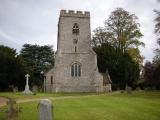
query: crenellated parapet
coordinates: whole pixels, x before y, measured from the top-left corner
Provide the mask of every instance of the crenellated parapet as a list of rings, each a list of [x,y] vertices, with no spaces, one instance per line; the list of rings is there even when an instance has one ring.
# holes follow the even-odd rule
[[[81,11],[67,10],[61,10],[60,12],[60,16],[63,17],[63,16],[67,16],[70,17],[68,16],[73,17],[90,17],[90,12],[86,11]]]

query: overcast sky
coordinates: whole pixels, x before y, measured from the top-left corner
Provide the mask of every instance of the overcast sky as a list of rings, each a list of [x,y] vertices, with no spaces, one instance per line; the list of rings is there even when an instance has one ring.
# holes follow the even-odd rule
[[[141,31],[144,35],[141,40],[146,44],[145,48],[141,48],[142,55],[144,55],[147,60],[152,60],[154,55],[153,51],[156,47],[156,37],[154,34],[154,19],[156,16],[153,10],[156,9],[160,9],[160,3],[156,2],[159,0],[0,0],[0,44],[6,45],[16,49],[19,51],[22,47],[23,44],[27,43],[31,44],[48,45],[53,45],[55,50],[57,45],[57,28],[59,13],[61,9],[74,10],[90,11],[91,15],[91,30],[95,29],[96,27],[103,26],[104,22],[108,17],[110,13],[118,7],[123,8],[131,13],[135,14],[139,18],[139,22],[141,25]]]

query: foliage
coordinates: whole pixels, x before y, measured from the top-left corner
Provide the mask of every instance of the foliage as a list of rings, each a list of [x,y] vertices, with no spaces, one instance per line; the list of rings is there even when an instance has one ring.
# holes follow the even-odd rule
[[[147,86],[155,87],[159,89],[160,89],[160,49],[158,48],[157,49],[155,49],[155,54],[156,54],[153,59],[152,63],[150,62],[146,62],[145,66],[144,67],[144,74],[145,84],[149,85]],[[160,11],[156,10],[153,11],[156,13],[157,17],[155,19],[155,34],[156,34],[158,38],[157,39],[157,43],[159,48],[160,44]]]
[[[94,44],[95,45],[99,45],[102,43],[107,42],[111,44],[114,47],[119,50],[123,53],[130,48],[136,48],[141,45],[144,46],[144,43],[139,41],[139,39],[143,36],[139,28],[140,24],[137,22],[138,18],[138,17],[133,14],[131,14],[123,9],[122,8],[118,8],[112,12],[109,17],[105,22],[105,26],[104,28],[100,27],[94,30],[94,35],[92,41]]]
[[[154,76],[155,67],[151,62],[147,61],[144,66],[144,74],[145,84],[150,85],[152,85],[153,84]]]
[[[112,82],[113,80],[113,86],[114,84],[119,85],[116,87],[124,88],[125,84],[131,85],[133,86],[139,78],[140,67],[142,66],[143,60],[144,59],[141,55],[139,50],[139,46],[144,46],[144,43],[139,40],[143,35],[141,33],[139,28],[140,24],[137,22],[138,18],[138,17],[133,14],[131,14],[123,9],[122,8],[118,8],[112,12],[109,17],[105,22],[105,26],[103,27],[99,27],[93,31],[92,44],[93,47],[98,56],[98,65],[100,72],[104,72],[107,68],[108,69],[111,76]]]
[[[109,17],[105,22],[105,26],[103,27],[99,27],[97,28],[93,31],[92,44],[93,47],[96,47],[104,43],[108,43],[112,46],[118,51],[123,54],[127,53],[137,62],[141,65],[142,65],[144,57],[140,54],[139,47],[140,46],[145,46],[145,44],[139,40],[143,35],[142,34],[140,31],[139,26],[141,25],[137,22],[138,18],[138,17],[133,14],[131,14],[123,9],[121,8],[117,8],[116,10],[111,13]]]
[[[23,86],[24,88],[25,80],[24,76],[27,70],[27,69],[23,61],[18,57],[17,56],[16,50],[13,49],[6,46],[0,45],[0,62],[1,60],[0,65],[1,69],[0,70],[0,90],[6,90],[10,88],[11,87],[15,86],[19,88],[20,89],[22,89]]]
[[[123,54],[118,52],[117,51],[116,49],[107,43],[103,43],[102,45],[94,48],[95,52],[97,53],[98,67],[100,72],[106,72],[106,70],[107,68],[111,77],[111,79],[113,83],[113,89],[118,89],[116,88],[124,89],[126,84],[131,85],[129,86],[134,86],[136,82],[139,78],[139,73],[140,69],[139,68],[139,64],[138,64],[130,57],[128,53]]]
[[[148,61],[147,61],[144,66],[144,75],[145,83],[144,81],[145,86],[150,87],[154,87],[158,89],[160,89],[160,73],[159,75],[160,71],[160,63],[159,65],[152,63]]]
[[[160,11],[156,10],[153,11],[157,14],[157,17],[155,19],[156,24],[155,25],[155,32],[159,37],[160,33]],[[160,38],[156,39],[159,40],[156,42],[160,42]]]
[[[48,45],[40,46],[38,45],[24,44],[22,49],[21,49],[19,57],[23,58],[28,67],[30,68],[31,72],[30,71],[31,75],[32,83],[38,85],[42,85],[42,77],[41,73],[45,72],[53,67],[54,63],[54,52],[52,48],[52,46],[46,46]]]
[[[141,68],[142,68],[143,65],[141,64],[143,64],[144,56],[142,56],[139,49],[137,48],[131,48],[127,50],[127,52],[137,64],[138,62]]]
[[[155,32],[158,37],[157,42],[157,43],[160,48],[160,11],[156,10],[155,9],[155,14],[156,12],[157,16],[155,19],[156,24],[155,25]],[[160,49],[158,48],[154,50],[156,51],[155,52],[156,54],[154,58],[153,62],[159,65],[160,63]]]

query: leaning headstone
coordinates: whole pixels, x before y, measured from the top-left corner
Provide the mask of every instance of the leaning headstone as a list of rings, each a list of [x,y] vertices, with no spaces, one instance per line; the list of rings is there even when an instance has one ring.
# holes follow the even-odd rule
[[[17,110],[15,104],[16,106],[16,101],[15,101],[11,98],[9,98],[7,102],[7,104],[8,108],[6,112],[8,114],[6,116],[7,120],[16,120],[18,116],[18,108]]]
[[[132,94],[132,88],[130,86],[126,86],[126,90],[127,94]]]
[[[51,101],[47,99],[44,99],[40,100],[40,101],[38,105],[39,116],[39,120],[54,120],[53,117],[53,106]]]

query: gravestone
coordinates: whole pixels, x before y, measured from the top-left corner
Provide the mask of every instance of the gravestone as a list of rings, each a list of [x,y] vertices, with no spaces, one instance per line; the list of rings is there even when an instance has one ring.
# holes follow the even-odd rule
[[[126,90],[127,94],[132,94],[132,88],[130,86],[126,85]]]
[[[8,114],[6,116],[7,120],[13,120],[17,119],[18,115],[18,108],[17,110],[15,104],[16,106],[16,100],[15,102],[12,98],[9,98],[7,102],[7,104],[8,108],[6,112]]]
[[[44,99],[40,100],[40,101],[38,105],[39,116],[39,120],[53,120],[53,106],[51,101],[47,99]]]
[[[18,87],[13,87],[13,92],[18,92]]]
[[[32,88],[32,91],[35,93],[39,92],[38,91],[38,86],[34,85]]]
[[[26,81],[25,90],[22,92],[25,94],[33,94],[31,90],[30,92],[28,81],[29,83],[29,76],[30,78],[29,74],[26,74],[25,77],[26,77]]]
[[[142,89],[138,86],[137,88],[136,86],[136,91],[142,91]]]

